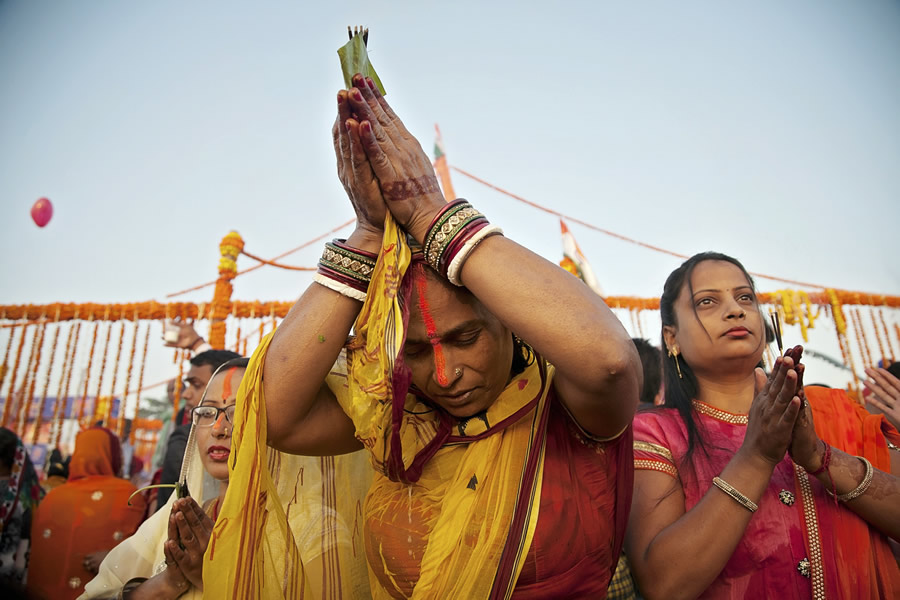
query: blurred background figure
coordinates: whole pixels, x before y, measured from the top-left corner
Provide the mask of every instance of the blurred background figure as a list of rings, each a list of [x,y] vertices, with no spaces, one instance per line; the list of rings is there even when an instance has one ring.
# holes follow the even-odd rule
[[[643,383],[638,410],[646,409],[655,405],[661,405],[663,401],[662,370],[662,361],[661,350],[646,339],[640,338],[632,338],[640,357],[643,373]]]
[[[29,592],[37,599],[70,600],[81,594],[85,583],[92,578],[106,553],[138,528],[145,510],[145,500],[138,495],[129,503],[129,498],[136,489],[129,481],[118,477],[122,467],[121,451],[118,439],[109,429],[94,427],[79,433],[70,463],[68,480],[48,493],[36,511],[31,531],[32,547],[27,586]]]
[[[23,586],[27,569],[32,513],[44,494],[35,471],[23,443],[15,433],[5,428],[0,428],[0,592],[13,593]]]
[[[65,483],[68,478],[68,460],[63,460],[62,453],[57,447],[51,453],[49,459],[49,465],[47,471],[47,476],[41,485],[46,493],[57,487]]]

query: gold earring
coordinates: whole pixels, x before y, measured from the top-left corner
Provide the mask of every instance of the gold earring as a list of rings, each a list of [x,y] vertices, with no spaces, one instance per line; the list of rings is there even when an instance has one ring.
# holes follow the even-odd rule
[[[674,359],[676,367],[676,369],[679,379],[682,379],[682,373],[680,369],[680,365],[678,359],[678,352],[677,348],[673,349],[669,348],[668,355]]]

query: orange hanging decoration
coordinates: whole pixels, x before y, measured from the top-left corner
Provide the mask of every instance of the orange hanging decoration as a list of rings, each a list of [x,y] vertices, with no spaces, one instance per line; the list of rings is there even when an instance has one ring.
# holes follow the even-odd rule
[[[118,342],[115,359],[113,367],[112,378],[110,392],[110,399],[104,417],[104,424],[110,424],[112,408],[115,398],[115,393],[123,345],[125,322],[121,320],[118,335]],[[120,402],[118,420],[122,421],[124,410],[124,397]]]
[[[13,341],[15,330],[11,330],[9,339],[5,350],[2,364],[0,364],[0,390],[2,388],[8,368],[8,360]],[[5,320],[6,316],[5,309],[0,317],[0,320]]]
[[[43,415],[50,385],[51,375],[55,361],[56,353],[61,327],[58,322],[59,313],[57,312],[55,320],[56,326],[54,336],[51,343],[50,357],[43,388],[32,435],[32,443],[36,442],[39,430],[43,421]],[[29,416],[33,411],[34,400],[32,400],[32,405],[28,410]]]
[[[137,345],[139,324],[137,316],[137,311],[134,312],[134,331],[131,344],[131,349],[126,374],[125,383],[120,406],[120,418],[118,423],[117,432],[118,437],[122,439],[124,432],[125,416],[125,407],[128,397],[134,363],[136,349]],[[134,423],[131,428],[134,429]],[[137,415],[134,416],[136,421]]]
[[[231,282],[237,274],[237,266],[236,261],[244,246],[244,242],[236,231],[232,231],[221,240],[220,245],[219,277],[216,284],[213,296],[209,343],[215,349],[225,349],[226,325],[225,321],[232,309],[231,304],[231,297],[233,289]]]
[[[88,390],[92,365],[96,348],[97,337],[100,325],[100,322],[95,322],[85,375],[84,383],[80,407],[79,406],[78,417],[79,424],[83,422],[88,394]],[[91,313],[88,320],[89,322],[94,321],[94,315]]]
[[[72,343],[76,326],[74,324],[69,327],[65,348],[63,355],[60,378],[50,423],[51,427],[50,438],[53,439],[53,427],[55,426],[61,407],[64,407],[66,399],[63,395],[63,386],[66,379],[68,370],[70,367],[70,352],[72,347]],[[38,423],[36,424],[32,440],[32,444],[37,443],[41,423],[44,410],[43,408],[39,411],[38,418]],[[48,373],[47,383],[49,384],[50,378],[50,369]],[[46,396],[44,401],[46,403]]]
[[[7,423],[13,402],[13,397],[17,375],[26,336],[29,325],[22,326],[22,331],[16,355],[11,373],[10,382],[6,396],[2,418],[0,421],[0,426],[5,427]]]
[[[864,368],[869,368],[873,365],[872,356],[868,345],[868,341],[862,324],[862,320],[857,309],[855,310],[850,310],[853,321],[857,339],[857,343],[861,350],[863,357]]]
[[[181,353],[180,360],[177,360],[178,368],[178,375],[175,383],[172,411],[172,422],[175,423],[180,403],[183,378],[184,376],[184,359],[187,353],[186,351]],[[179,351],[176,349],[176,357],[179,357]]]
[[[78,349],[78,345],[82,323],[78,321],[75,326],[75,333],[69,367],[66,377],[64,391],[64,396],[62,410],[54,416],[53,433],[53,440],[50,446],[52,448],[57,448],[62,431],[62,422],[65,416],[66,404],[68,404],[70,397],[71,383],[72,375],[74,371],[75,359]],[[75,416],[75,398],[72,397],[70,418]]]
[[[141,366],[139,373],[138,383],[138,387],[136,395],[137,398],[135,408],[135,421],[139,415],[141,395],[143,384],[144,371],[146,363],[147,350],[149,343],[150,325],[148,324],[144,341],[144,345]],[[130,443],[134,443],[136,432],[136,426],[132,426],[130,434]]]
[[[878,312],[879,318],[886,345],[887,351],[888,349],[890,363],[895,362],[895,355],[892,342],[891,341],[889,333],[884,317],[883,310],[879,307]]]
[[[34,395],[35,383],[39,367],[46,328],[46,322],[43,322],[36,334],[36,339],[33,343],[28,365],[25,372],[18,408],[16,429],[16,433],[24,439],[26,426],[29,415],[30,405]]]
[[[878,327],[878,324],[876,319],[874,310],[870,310],[869,313],[872,321],[874,334],[877,342],[879,351],[881,358],[882,363],[885,367],[888,366],[888,357],[883,343],[881,337]]]
[[[104,376],[106,372],[106,366],[112,331],[112,323],[108,323],[107,332],[101,362],[100,370],[98,376],[97,392],[95,396],[94,410],[94,414],[91,420],[91,424],[103,418],[107,411],[106,406],[112,400],[102,395],[102,387]],[[108,313],[103,319],[108,320]],[[104,426],[106,426],[106,421],[104,420]]]

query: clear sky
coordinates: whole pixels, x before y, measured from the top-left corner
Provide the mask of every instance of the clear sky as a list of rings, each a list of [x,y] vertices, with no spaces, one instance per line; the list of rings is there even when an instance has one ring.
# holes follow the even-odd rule
[[[146,301],[215,278],[220,237],[237,228],[251,252],[270,257],[318,235],[353,216],[336,176],[330,134],[341,77],[336,49],[345,42],[348,23],[370,27],[370,54],[398,114],[430,151],[435,122],[441,125],[449,162],[527,198],[614,231],[685,254],[712,249],[735,255],[751,270],[847,289],[900,295],[897,230],[900,190],[900,3],[887,1],[703,2],[259,2],[83,2],[0,0],[0,303]],[[608,295],[656,296],[678,260],[569,224]],[[471,200],[513,238],[556,262],[561,254],[558,220],[456,175],[456,193]],[[300,295],[311,275],[265,268],[235,280],[234,299],[288,300]],[[56,215],[44,230],[33,225],[27,211],[41,195],[53,200]],[[152,348],[148,382],[171,373],[171,355]],[[312,267],[322,249],[318,243],[284,261]],[[785,285],[760,279],[761,290],[774,291]],[[209,302],[209,289],[182,298]]]

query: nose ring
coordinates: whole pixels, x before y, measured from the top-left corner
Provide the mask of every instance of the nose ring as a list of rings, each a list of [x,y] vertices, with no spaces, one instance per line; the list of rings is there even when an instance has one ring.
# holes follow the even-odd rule
[[[462,374],[462,369],[460,368],[456,368],[454,372],[454,373],[456,377],[460,377]]]

